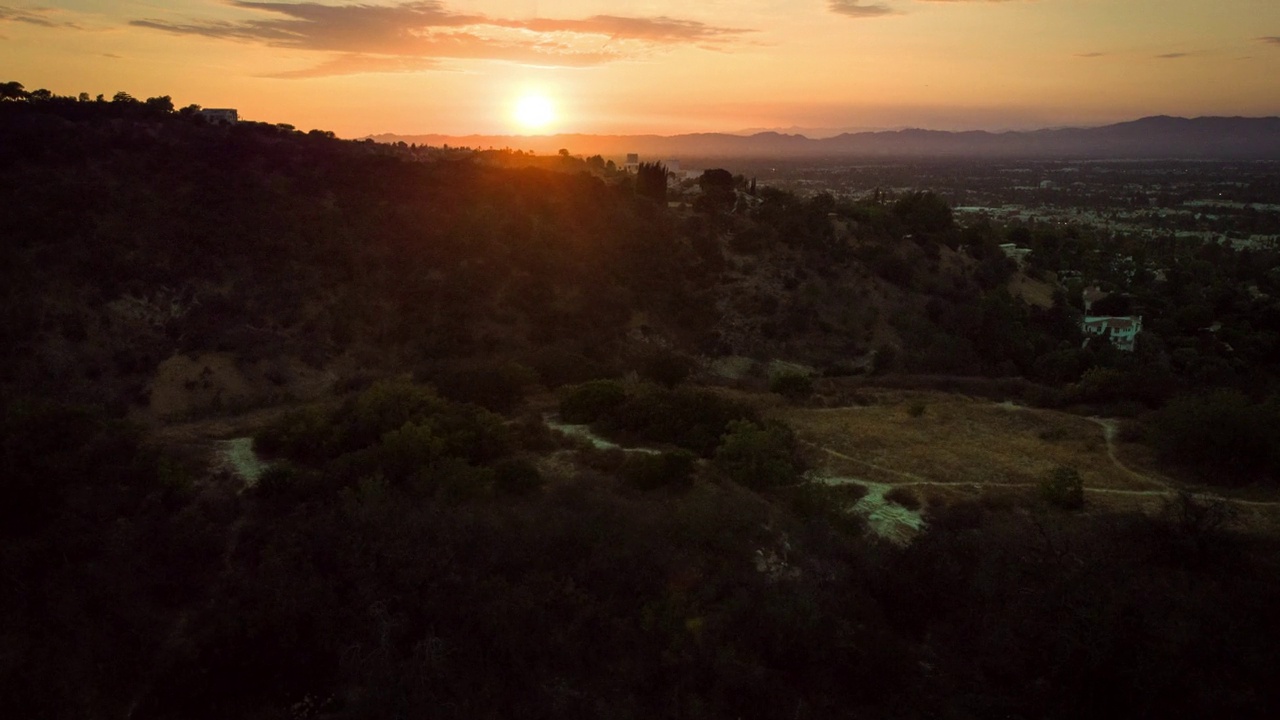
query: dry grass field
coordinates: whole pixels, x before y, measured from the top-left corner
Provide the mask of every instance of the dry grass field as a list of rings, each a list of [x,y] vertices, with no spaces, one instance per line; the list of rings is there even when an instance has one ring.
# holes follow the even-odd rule
[[[1070,467],[1081,473],[1087,509],[1158,511],[1184,486],[1160,473],[1148,448],[1116,439],[1117,422],[939,392],[887,390],[869,390],[862,394],[868,404],[841,408],[774,407],[772,411],[792,425],[809,450],[818,475],[907,488],[927,506],[969,499],[1006,503],[1024,503],[1035,499],[1039,483],[1058,467]],[[1280,504],[1264,497],[1256,500],[1228,499],[1243,526],[1280,533]],[[1218,494],[1199,488],[1197,494],[1212,497]]]
[[[1106,422],[1058,412],[997,403],[950,394],[912,391],[867,392],[871,405],[828,409],[793,408],[782,411],[803,439],[822,450],[816,462],[835,473],[863,476],[879,482],[898,483],[907,481],[994,486],[1034,485],[1059,466],[1073,467],[1082,474],[1086,487],[1122,490],[1164,490],[1167,483],[1137,448],[1121,447],[1115,452],[1124,458],[1123,464],[1111,455]]]

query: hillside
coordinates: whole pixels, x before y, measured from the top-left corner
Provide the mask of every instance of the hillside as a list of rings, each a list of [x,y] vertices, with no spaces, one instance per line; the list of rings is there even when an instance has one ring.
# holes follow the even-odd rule
[[[914,129],[850,133],[814,140],[801,135],[766,132],[744,135],[705,133],[671,136],[640,135],[618,136],[567,134],[548,136],[514,136],[372,135],[375,141],[481,148],[512,148],[553,155],[561,148],[619,159],[629,152],[651,157],[677,157],[689,160],[730,159],[786,159],[949,158],[988,159],[1148,159],[1227,160],[1280,159],[1280,118],[1203,117],[1190,119],[1160,116],[1093,128],[1073,128],[999,132],[973,131],[955,132]]]
[[[1112,302],[1144,302],[1153,330],[1132,354],[1080,337],[1075,288],[1048,280],[1064,257],[1106,270],[1116,249],[1078,232],[957,224],[945,202],[925,189],[856,203],[759,187],[726,171],[708,173],[672,208],[660,169],[628,175],[583,160],[444,150],[421,152],[255,123],[218,125],[147,103],[55,100],[0,102],[0,207],[6,208],[0,336],[0,716],[68,719],[361,718],[751,718],[1196,716],[1267,717],[1280,701],[1270,673],[1280,660],[1280,559],[1274,511],[1280,405],[1267,396],[1277,379],[1274,253],[1191,248],[1164,280],[1138,279]],[[1022,271],[999,248],[1014,236],[1034,249]],[[1223,341],[1198,332],[1211,310]]]
[[[939,316],[952,311],[982,315],[982,298],[1009,277],[990,235],[972,237],[967,254],[956,253],[960,237],[947,209],[935,199],[896,207],[836,207],[829,197],[808,201],[766,190],[752,214],[720,211],[678,213],[634,197],[626,178],[498,167],[468,157],[411,163],[385,148],[261,125],[210,127],[190,118],[131,115],[109,105],[96,115],[40,114],[12,103],[4,107],[3,191],[12,231],[6,248],[5,386],[87,400],[121,410],[155,405],[152,395],[174,380],[210,388],[216,378],[236,376],[221,398],[213,387],[206,400],[241,405],[272,395],[239,387],[274,383],[277,396],[307,392],[322,377],[396,370],[409,371],[460,358],[505,358],[553,374],[589,363],[621,371],[649,350],[664,349],[686,356],[745,355],[825,367],[865,357],[873,348],[945,335]],[[220,353],[235,363],[235,371],[204,362],[184,376],[169,359],[176,354]],[[1007,359],[977,346],[955,359],[971,373]]]

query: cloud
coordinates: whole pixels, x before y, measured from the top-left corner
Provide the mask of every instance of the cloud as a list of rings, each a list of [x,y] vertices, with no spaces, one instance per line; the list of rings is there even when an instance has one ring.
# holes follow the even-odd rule
[[[1179,59],[1191,56],[1194,53],[1182,52],[1172,52],[1168,53],[1160,54],[1153,56],[1157,59]]]
[[[1109,53],[1101,52],[1087,52],[1085,53],[1077,53],[1074,57],[1085,58],[1091,58],[1104,57]]]
[[[1258,41],[1263,43],[1276,45],[1280,45],[1280,36],[1266,36],[1257,38]]]
[[[829,0],[828,6],[831,12],[851,17],[860,18],[878,17],[895,14],[901,12],[881,3],[868,3],[863,0]]]
[[[664,16],[649,18],[598,15],[582,20],[567,20],[539,19],[502,23],[506,27],[513,27],[539,32],[567,32],[608,36],[612,38],[636,39],[658,43],[682,43],[686,42],[713,43],[736,38],[749,31],[741,29],[715,27],[699,22],[675,19]]]
[[[0,6],[0,21],[20,23],[50,28],[62,27],[71,28],[79,28],[76,24],[55,19],[58,11],[52,8],[16,8],[8,6]]]
[[[428,58],[396,57],[384,57],[353,54],[345,54],[330,59],[313,68],[267,74],[262,77],[289,79],[299,79],[370,73],[388,73],[415,72],[437,68],[440,64],[436,60]]]
[[[360,72],[409,72],[437,67],[442,59],[484,59],[543,65],[588,66],[638,56],[666,47],[685,45],[719,49],[741,40],[750,30],[715,26],[700,22],[666,17],[634,17],[599,15],[578,19],[539,18],[523,20],[451,12],[438,1],[403,2],[395,5],[294,3],[230,0],[233,7],[262,13],[264,17],[237,21],[173,22],[143,19],[131,21],[131,25],[170,33],[261,44],[273,47],[328,53],[333,55],[315,67],[274,76],[296,78]]]
[[[828,0],[828,7],[831,12],[855,18],[863,18],[880,17],[891,15],[906,14],[902,11],[883,3],[866,0]],[[1000,2],[1008,2],[1014,0],[916,0],[920,2],[947,3],[960,3],[983,2],[991,3]]]

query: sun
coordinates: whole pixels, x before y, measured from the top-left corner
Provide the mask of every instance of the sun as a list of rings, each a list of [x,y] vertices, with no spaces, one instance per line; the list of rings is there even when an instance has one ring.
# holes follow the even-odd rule
[[[555,105],[545,95],[529,94],[523,96],[517,101],[514,112],[514,119],[521,128],[529,130],[539,130],[544,129],[556,119]]]

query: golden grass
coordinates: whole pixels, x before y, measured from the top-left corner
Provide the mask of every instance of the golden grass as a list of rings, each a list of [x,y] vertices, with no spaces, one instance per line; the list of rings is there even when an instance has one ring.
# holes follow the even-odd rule
[[[1057,466],[1073,467],[1082,475],[1087,508],[1159,515],[1178,489],[1190,489],[1201,502],[1226,502],[1232,510],[1235,529],[1280,536],[1280,504],[1274,493],[1228,493],[1214,489],[1189,486],[1160,474],[1149,448],[1113,439],[1109,451],[1106,422],[1050,410],[1027,408],[941,392],[869,389],[861,394],[871,402],[865,406],[826,409],[775,407],[771,410],[794,427],[819,473],[912,488],[927,509],[973,499],[994,507],[1014,507],[1037,503],[1038,484]]]
[[[1133,466],[1118,465],[1109,454],[1104,428],[1090,419],[1054,411],[1017,407],[945,393],[896,391],[868,391],[874,403],[864,407],[829,409],[788,408],[777,411],[796,429],[801,438],[814,447],[814,459],[825,472],[896,484],[915,483],[1032,488],[1057,467],[1066,466],[1079,470],[1087,488],[1142,491],[1167,489],[1161,477],[1146,462]],[[1123,461],[1131,463],[1138,453],[1125,452]],[[910,409],[923,405],[924,413],[913,417]]]
[[[1053,306],[1053,293],[1056,285],[1047,282],[1033,279],[1019,272],[1011,278],[1007,286],[1011,294],[1022,299],[1032,305],[1044,308],[1049,308]]]

